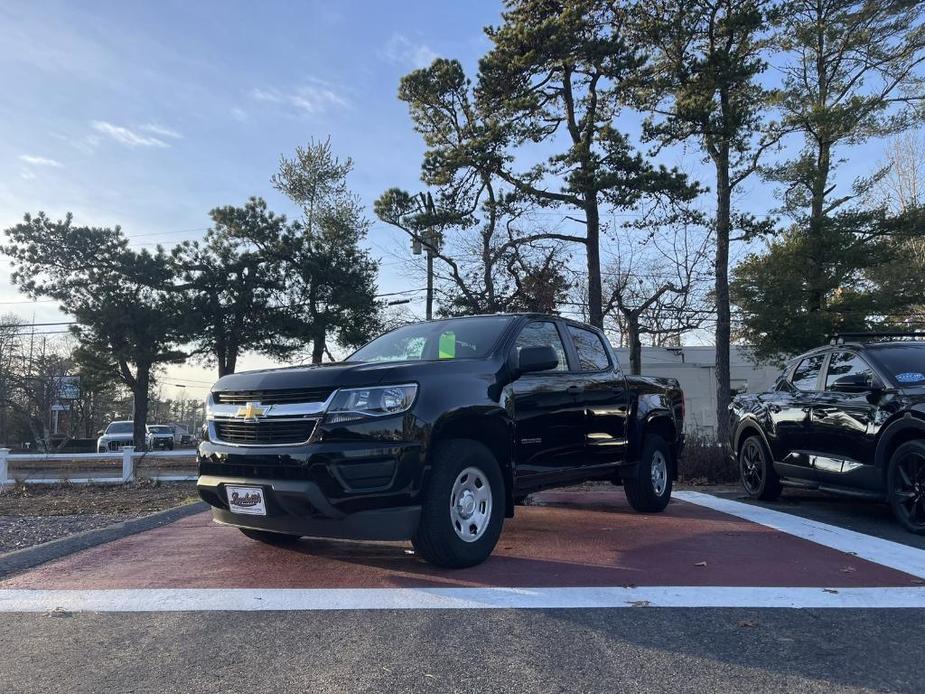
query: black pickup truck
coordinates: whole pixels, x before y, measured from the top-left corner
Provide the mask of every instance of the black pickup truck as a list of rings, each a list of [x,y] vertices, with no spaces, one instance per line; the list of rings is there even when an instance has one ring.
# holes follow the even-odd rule
[[[541,489],[600,478],[623,485],[632,508],[646,512],[659,512],[668,504],[682,444],[683,397],[676,381],[624,376],[606,336],[592,327],[559,317],[536,314],[509,314],[447,319],[407,325],[384,334],[339,363],[225,375],[214,386],[207,400],[207,439],[198,447],[199,495],[212,506],[215,521],[239,527],[250,538],[273,543],[291,542],[303,536],[412,541],[417,553],[434,564],[449,567],[473,566],[489,556],[499,537],[504,519],[527,494]]]

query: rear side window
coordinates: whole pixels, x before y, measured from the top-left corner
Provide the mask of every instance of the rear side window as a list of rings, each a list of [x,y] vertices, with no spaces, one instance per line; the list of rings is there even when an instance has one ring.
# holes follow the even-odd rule
[[[861,374],[869,377],[873,375],[871,370],[864,360],[857,355],[849,352],[839,352],[833,354],[829,362],[826,376],[825,387],[828,391],[834,382],[840,378],[845,376]]]
[[[523,347],[552,346],[558,358],[558,364],[553,371],[566,371],[568,367],[565,350],[559,333],[554,323],[546,321],[534,321],[525,326],[518,337],[515,345],[515,349]]]
[[[816,390],[817,386],[817,380],[820,373],[824,359],[824,355],[817,355],[803,359],[797,366],[790,380],[791,384],[798,390],[806,392]]]
[[[579,361],[579,370],[584,371],[601,371],[609,369],[611,364],[608,354],[601,337],[597,333],[570,325],[568,329],[575,345]]]

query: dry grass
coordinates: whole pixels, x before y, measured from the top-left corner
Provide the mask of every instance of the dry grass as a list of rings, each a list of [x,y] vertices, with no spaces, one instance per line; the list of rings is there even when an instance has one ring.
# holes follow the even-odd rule
[[[725,448],[714,440],[689,436],[679,463],[679,481],[694,485],[720,484],[737,482],[739,477],[735,464],[727,457]]]

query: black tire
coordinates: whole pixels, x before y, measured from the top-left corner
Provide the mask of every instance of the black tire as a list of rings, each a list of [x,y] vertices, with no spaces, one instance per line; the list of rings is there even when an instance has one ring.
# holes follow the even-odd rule
[[[741,484],[750,498],[764,500],[775,500],[781,495],[782,487],[778,474],[774,469],[771,454],[764,442],[758,435],[748,437],[741,445],[738,454],[738,462]]]
[[[239,528],[240,532],[249,538],[254,540],[273,545],[281,546],[294,544],[300,540],[300,536],[282,533],[246,528]]]
[[[660,512],[665,509],[670,500],[675,466],[669,444],[660,436],[652,434],[644,438],[637,476],[625,479],[623,483],[625,493],[631,507],[636,511],[649,513]]]
[[[174,442],[172,441],[167,444],[167,450],[174,450]]]
[[[444,568],[464,568],[481,563],[491,554],[501,533],[505,509],[505,487],[499,466],[493,455],[484,445],[472,440],[458,439],[442,442],[434,454],[421,514],[420,524],[412,540],[416,553],[430,563]],[[469,512],[472,523],[468,528],[459,525],[461,509]],[[485,489],[487,483],[486,499],[477,501],[470,488]],[[454,488],[461,479],[464,487],[456,505],[453,501]],[[463,540],[461,534],[468,534],[475,536],[471,541]],[[463,473],[471,468],[477,472],[462,478]]]
[[[887,492],[890,505],[896,520],[907,530],[916,534],[925,534],[925,440],[913,440],[900,445],[890,458],[887,474]]]

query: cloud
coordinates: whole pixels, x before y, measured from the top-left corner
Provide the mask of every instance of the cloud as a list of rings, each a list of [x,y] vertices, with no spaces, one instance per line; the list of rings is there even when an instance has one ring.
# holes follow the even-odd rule
[[[22,154],[18,158],[25,163],[36,166],[42,166],[56,168],[63,168],[62,164],[56,160],[36,155]]]
[[[441,56],[425,44],[416,44],[404,35],[399,33],[394,33],[390,38],[383,49],[382,54],[389,61],[397,64],[408,65],[417,68],[427,67],[437,58]]]
[[[37,175],[33,172],[28,170],[24,170],[20,172],[20,177],[25,180],[33,180],[37,179]]]
[[[181,139],[182,135],[174,129],[156,124],[152,123],[141,125],[140,129],[153,134],[174,139]]]
[[[156,137],[141,134],[124,127],[115,125],[111,123],[103,121],[93,121],[92,124],[93,129],[103,134],[124,145],[132,148],[141,147],[152,147],[165,148],[171,145]]]
[[[347,99],[338,93],[331,84],[318,80],[313,79],[310,83],[288,91],[284,91],[274,87],[253,88],[249,94],[254,100],[288,106],[308,114],[320,114],[332,108],[346,108],[350,105]]]
[[[236,120],[240,122],[244,122],[248,120],[248,115],[246,111],[238,107],[231,107],[230,112],[231,116]]]

